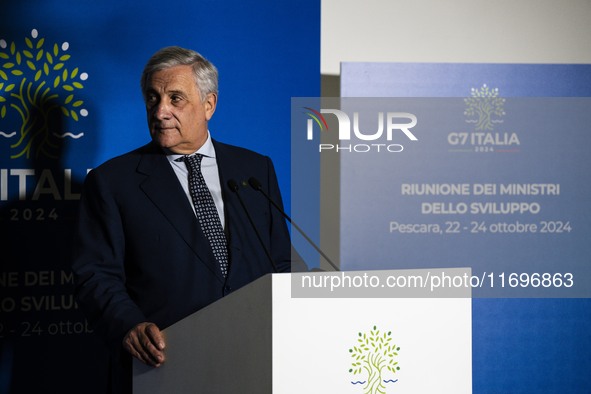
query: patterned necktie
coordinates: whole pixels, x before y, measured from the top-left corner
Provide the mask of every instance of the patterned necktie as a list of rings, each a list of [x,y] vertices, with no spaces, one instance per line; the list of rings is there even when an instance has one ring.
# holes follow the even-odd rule
[[[197,218],[205,235],[211,246],[214,255],[220,265],[221,271],[224,277],[227,275],[228,265],[228,255],[226,239],[218,212],[213,199],[202,174],[201,169],[201,161],[203,156],[199,154],[189,156],[185,156],[179,159],[185,162],[189,173],[189,190],[195,209]]]

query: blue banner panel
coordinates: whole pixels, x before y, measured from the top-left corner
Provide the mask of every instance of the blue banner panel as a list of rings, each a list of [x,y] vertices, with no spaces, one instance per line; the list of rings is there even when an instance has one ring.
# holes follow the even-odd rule
[[[0,322],[0,393],[104,393],[107,389],[108,362],[105,347],[73,299],[73,279],[70,267],[70,248],[82,182],[88,170],[110,158],[145,144],[149,139],[144,105],[139,83],[141,72],[148,58],[161,47],[176,45],[196,50],[216,65],[220,74],[220,92],[217,110],[209,126],[214,139],[252,149],[273,158],[287,208],[290,204],[290,96],[319,94],[319,59],[320,1],[192,1],[145,2],[125,1],[76,2],[62,0],[3,3],[0,15]]]
[[[565,274],[576,260],[581,269],[573,278],[575,287],[588,287],[590,278],[586,271],[591,253],[587,242],[591,229],[588,211],[589,192],[588,159],[588,121],[584,120],[591,91],[591,65],[478,64],[402,64],[346,63],[342,65],[341,92],[344,97],[460,97],[455,129],[442,130],[437,122],[449,115],[443,114],[433,121],[417,115],[416,142],[403,136],[404,148],[396,162],[387,164],[340,151],[342,204],[341,209],[341,262],[344,267],[356,264],[362,255],[371,267],[380,265],[379,257],[389,256],[389,268],[447,266],[489,267],[487,272],[520,292],[504,295],[520,297],[524,289],[540,288],[544,279],[553,291],[557,283],[564,285],[563,276],[556,278],[555,273]],[[591,349],[590,299],[477,299],[473,299],[473,387],[475,393],[550,393],[562,391],[583,393],[591,391],[591,380],[586,372],[591,365],[588,355]],[[537,211],[507,212],[509,202],[517,202]],[[550,108],[539,104],[548,97],[580,97],[585,99],[559,99]],[[534,97],[512,107],[513,97]],[[414,232],[428,229],[440,222],[440,232]],[[564,293],[551,291],[545,296],[560,297]],[[352,203],[372,199],[365,207]],[[581,117],[570,117],[578,107]],[[575,291],[572,297],[589,297]],[[525,223],[537,225],[524,230]]]
[[[320,114],[339,117],[339,138],[335,144],[317,143],[321,155],[339,155],[341,164],[341,267],[349,270],[460,266],[470,266],[474,276],[471,281],[474,296],[527,297],[591,297],[591,284],[584,280],[591,275],[587,262],[591,250],[586,238],[591,230],[591,215],[581,209],[591,198],[588,176],[578,170],[588,164],[586,147],[590,142],[591,100],[587,98],[518,98],[472,97],[467,99],[453,98],[341,98],[338,111],[325,100]],[[569,155],[568,160],[560,160],[565,150]],[[551,166],[540,166],[545,160],[552,162]],[[559,265],[556,251],[561,251]]]

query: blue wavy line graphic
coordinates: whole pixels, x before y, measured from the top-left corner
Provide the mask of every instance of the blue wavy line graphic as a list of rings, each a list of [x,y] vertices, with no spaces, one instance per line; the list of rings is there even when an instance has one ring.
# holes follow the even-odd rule
[[[0,136],[2,136],[6,138],[10,138],[14,136],[15,134],[16,136],[16,132],[13,132],[9,134],[4,132],[0,131]]]
[[[76,139],[80,138],[84,136],[84,132],[82,132],[76,135],[70,132],[67,132],[62,134],[54,133],[53,133],[56,137],[61,138],[70,137],[74,139]]]
[[[351,384],[355,385],[360,384],[364,384],[367,382],[365,381],[354,381],[356,382],[351,381]]]
[[[391,380],[384,380],[384,383],[395,383],[399,380],[398,379],[394,380],[389,379]]]

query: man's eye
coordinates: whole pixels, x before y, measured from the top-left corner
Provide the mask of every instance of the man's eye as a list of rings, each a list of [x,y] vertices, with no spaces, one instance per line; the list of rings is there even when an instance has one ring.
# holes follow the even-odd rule
[[[175,95],[171,97],[171,101],[174,103],[181,101],[181,97],[176,95]]]

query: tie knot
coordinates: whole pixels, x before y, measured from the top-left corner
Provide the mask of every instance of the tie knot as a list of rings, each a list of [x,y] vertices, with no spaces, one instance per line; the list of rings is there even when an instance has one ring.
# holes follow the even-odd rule
[[[193,155],[186,155],[176,160],[180,161],[184,161],[189,170],[194,171],[200,171],[201,169],[201,163],[203,156],[204,155],[199,154],[195,154]]]

